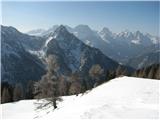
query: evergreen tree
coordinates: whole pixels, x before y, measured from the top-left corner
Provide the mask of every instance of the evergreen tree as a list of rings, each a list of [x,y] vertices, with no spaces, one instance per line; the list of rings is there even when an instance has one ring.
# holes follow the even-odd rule
[[[88,90],[86,81],[85,80],[84,78],[81,84],[81,93],[85,93],[86,90]]]
[[[144,69],[140,70],[139,69],[138,76],[139,77],[145,77],[145,73]]]
[[[160,79],[160,65],[158,64],[154,64],[148,67],[143,68],[136,71],[133,76],[138,77],[148,78],[153,79]]]
[[[154,79],[159,79],[160,81],[160,65],[157,65],[157,68],[155,74]]]
[[[4,103],[12,101],[11,100],[11,96],[9,92],[8,88],[5,87],[2,92],[1,102]]]
[[[134,72],[133,75],[134,77],[138,77],[139,71],[140,70],[138,70]]]
[[[115,78],[116,76],[116,72],[114,70],[111,70],[107,71],[107,80],[110,80]]]
[[[23,89],[21,84],[19,83],[18,82],[15,86],[13,93],[13,100],[16,101],[23,99]]]
[[[147,78],[154,79],[155,70],[154,67],[151,67]]]
[[[34,89],[34,82],[30,80],[27,85],[26,90],[26,96],[25,94],[26,99],[33,99],[34,97],[34,93],[33,95]]]
[[[117,69],[116,70],[116,76],[122,75],[122,69],[120,65],[119,65]]]
[[[126,68],[125,68],[122,66],[120,64],[116,70],[116,75],[117,77],[123,75],[127,75],[127,71]]]

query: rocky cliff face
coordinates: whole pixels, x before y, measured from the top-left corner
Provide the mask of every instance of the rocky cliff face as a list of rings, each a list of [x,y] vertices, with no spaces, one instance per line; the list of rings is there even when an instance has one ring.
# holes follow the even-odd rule
[[[30,38],[33,39],[36,37],[31,37],[25,34],[23,38],[23,34],[19,32],[14,28],[13,27],[9,27],[1,26],[1,46],[2,44],[1,51],[1,63],[2,69],[1,67],[1,72],[2,78],[1,76],[2,81],[7,81],[12,84],[16,83],[18,82],[23,84],[27,83],[28,80],[39,80],[41,77],[45,72],[45,67],[41,61],[35,56],[29,53],[24,46],[25,45],[29,50],[29,47],[33,49],[35,49],[37,48],[32,46],[32,47],[27,44],[25,44],[24,39],[27,41],[27,40],[31,40],[26,38]]]
[[[99,64],[103,69],[107,70],[111,69],[115,69],[119,64],[106,56],[99,50],[95,48],[89,46],[85,44],[71,33],[70,34],[64,26],[60,26],[54,33],[47,37],[51,37],[54,38],[50,40],[47,45],[47,49],[46,54],[48,55],[52,54],[57,55],[59,59],[64,67],[61,67],[73,72],[78,71],[82,71],[80,72],[84,73],[88,72],[92,65],[97,64]],[[63,69],[62,71],[64,71]]]

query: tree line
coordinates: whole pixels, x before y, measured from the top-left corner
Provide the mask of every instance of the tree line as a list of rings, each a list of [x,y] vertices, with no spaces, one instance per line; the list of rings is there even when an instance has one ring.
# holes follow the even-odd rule
[[[111,70],[105,71],[100,65],[96,64],[92,66],[88,72],[88,75],[84,76],[79,73],[81,72],[76,71],[71,74],[67,76],[61,74],[61,72],[59,68],[58,59],[55,55],[49,55],[47,59],[47,71],[45,75],[40,80],[36,82],[30,80],[25,87],[21,85],[23,84],[17,83],[13,86],[6,82],[2,83],[1,92],[1,103],[11,102],[20,100],[25,99],[34,99],[32,98],[40,99],[44,98],[47,99],[48,103],[51,103],[56,110],[57,106],[57,101],[62,99],[58,96],[71,95],[77,95],[93,88],[105,82],[120,76],[124,75],[128,76],[147,77],[154,79],[156,78],[160,79],[158,75],[159,70],[159,65],[155,65],[151,67],[142,69],[137,71],[130,75],[127,70],[123,66],[119,65],[116,70]]]
[[[67,76],[60,74],[58,62],[57,57],[52,55],[47,58],[47,65],[48,65],[47,69],[47,73],[43,76],[42,76],[41,80],[37,81],[38,82],[32,81],[30,79],[25,87],[20,83],[16,83],[15,85],[10,85],[9,83],[5,82],[2,83],[1,94],[1,103],[12,102],[24,99],[31,99],[35,98],[37,99],[46,98],[48,101],[53,103],[54,108],[57,108],[56,103],[55,101],[60,100],[58,96],[71,95],[77,95],[93,88],[103,83],[104,82],[114,78],[119,75],[123,73],[125,74],[127,70],[122,69],[120,65],[115,72],[111,70],[106,72],[102,69],[100,65],[97,64],[92,66],[89,71],[87,76],[82,76],[80,72],[76,71],[71,74]]]
[[[140,69],[134,72],[133,76],[136,77],[146,78],[155,79],[159,79],[160,81],[160,64],[155,64],[151,65],[147,67]]]

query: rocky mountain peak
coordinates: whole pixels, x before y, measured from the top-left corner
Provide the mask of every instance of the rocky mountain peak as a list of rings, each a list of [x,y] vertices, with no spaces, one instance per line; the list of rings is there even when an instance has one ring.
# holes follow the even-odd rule
[[[55,30],[55,33],[63,33],[68,32],[65,26],[61,25]]]
[[[2,34],[16,34],[20,32],[15,28],[11,26],[5,26],[1,25],[0,28],[1,26],[1,30]]]
[[[90,34],[93,32],[91,29],[88,25],[79,25],[75,27],[74,30],[80,32]]]
[[[107,34],[112,34],[112,32],[106,27],[104,27],[100,32],[100,33]]]

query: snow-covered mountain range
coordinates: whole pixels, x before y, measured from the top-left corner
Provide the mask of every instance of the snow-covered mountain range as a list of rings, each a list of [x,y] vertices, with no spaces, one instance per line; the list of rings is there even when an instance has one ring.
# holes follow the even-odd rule
[[[71,33],[69,33],[65,27],[61,25],[61,26],[56,29],[54,33],[49,35],[48,38],[52,38],[50,37],[54,38],[50,40],[47,45],[47,55],[52,54],[57,55],[59,59],[59,61],[65,61],[61,65],[65,66],[73,72],[76,71],[80,71],[84,73],[88,73],[89,69],[95,64],[99,64],[104,70],[109,70],[115,69],[118,67],[118,63],[114,61],[106,56],[99,50],[95,48],[88,46],[81,41]],[[62,66],[61,68],[63,68]]]
[[[33,35],[24,34],[12,27],[1,26],[2,50],[2,80],[8,80],[13,82],[14,80],[19,81],[23,81],[24,77],[26,80],[30,79],[35,80],[39,79],[45,70],[45,63],[44,58],[49,55],[52,54],[57,56],[59,60],[61,67],[61,72],[64,74],[68,74],[77,71],[88,74],[88,70],[95,64],[99,64],[104,70],[115,70],[121,63],[125,63],[126,65],[131,66],[137,69],[141,68],[145,66],[149,63],[149,65],[159,62],[159,59],[153,60],[146,56],[150,53],[157,53],[150,56],[152,57],[154,55],[155,59],[159,57],[157,52],[159,51],[159,46],[158,37],[154,37],[149,34],[145,35],[138,31],[134,33],[127,31],[117,34],[112,33],[108,28],[104,28],[99,32],[92,30],[89,26],[85,25],[79,25],[74,28],[67,26],[60,26],[56,25],[51,28],[47,30],[42,30],[42,29],[35,31],[29,33]],[[145,49],[147,52],[144,54],[140,53]],[[33,73],[38,73],[37,76],[33,77]],[[123,67],[131,70],[132,68],[124,66]],[[38,36],[34,36],[33,33],[35,32]],[[154,49],[153,45],[155,45],[157,49]],[[153,49],[146,49],[151,47],[152,45]],[[31,74],[26,76],[25,77],[26,73]],[[137,58],[142,55],[141,59]],[[33,66],[28,65],[33,63]],[[37,33],[41,31],[41,34]]]
[[[16,28],[3,26],[1,27],[2,33],[2,81],[7,81],[11,83],[18,82],[22,83],[22,84],[26,83],[23,81],[32,80],[39,80],[44,73],[46,64],[44,60],[48,55],[56,55],[58,59],[59,64],[61,73],[67,75],[73,72],[77,71],[81,73],[82,74],[88,74],[89,69],[93,66],[92,65],[98,64],[105,70],[103,71],[110,70],[116,70],[117,67],[118,69],[119,64],[115,61],[106,56],[99,50],[97,48],[91,47],[87,45],[80,40],[73,34],[69,32],[68,31],[65,27],[61,25],[55,31],[45,35],[42,37],[40,37],[24,34],[15,29]],[[130,71],[132,68],[124,66],[122,66]]]
[[[123,64],[126,64],[130,58],[137,57],[141,51],[147,48],[156,44],[160,45],[160,39],[158,36],[154,36],[149,34],[143,34],[141,31],[131,32],[128,30],[123,31],[119,33],[114,33],[107,28],[105,27],[100,31],[96,31],[92,29],[87,25],[79,25],[73,28],[70,27],[66,25],[65,26],[69,32],[74,34],[75,36],[81,40],[86,44],[92,47],[98,48],[100,50],[106,55],[116,61]],[[41,36],[44,36],[53,33],[58,27],[58,25],[54,25],[54,26],[42,33]]]

